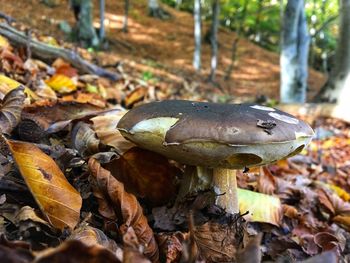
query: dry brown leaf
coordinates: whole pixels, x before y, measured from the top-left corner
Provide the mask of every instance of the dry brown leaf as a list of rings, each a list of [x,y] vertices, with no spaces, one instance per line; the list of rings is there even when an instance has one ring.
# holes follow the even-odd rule
[[[136,196],[145,198],[154,205],[159,205],[167,203],[170,199],[174,197],[176,192],[176,187],[174,181],[179,170],[169,164],[168,159],[163,156],[153,152],[136,147],[129,150],[120,157],[121,158],[116,159],[105,165],[105,168],[111,172],[113,176],[123,183],[128,192],[135,194]]]
[[[51,157],[42,152],[38,147],[30,143],[14,141],[7,141],[12,154],[21,173],[28,187],[43,213],[51,225],[62,230],[66,227],[73,229],[79,221],[80,215],[80,211],[82,204],[82,199],[79,193],[71,186],[62,172],[57,165],[51,158]]]
[[[100,140],[96,138],[96,134],[91,128],[89,124],[82,122],[78,122],[74,127],[71,132],[71,140],[73,147],[77,150],[80,155],[80,156],[85,157],[98,152],[99,148]]]
[[[93,123],[93,127],[99,139],[106,145],[114,147],[119,155],[123,155],[128,150],[135,146],[134,144],[124,138],[121,134],[117,128],[117,125],[120,119],[124,116],[127,111],[117,109],[106,113],[106,114],[101,115],[91,118],[91,120]]]
[[[248,243],[244,249],[240,250],[237,254],[237,262],[242,263],[256,263],[261,262],[261,260],[262,254],[260,245],[261,243],[262,237],[262,233],[261,233],[256,236],[250,239]]]
[[[322,248],[322,251],[332,250],[339,245],[339,241],[337,237],[334,235],[330,233],[326,232],[320,232],[316,234],[315,233],[314,239],[315,243],[321,248]]]
[[[122,252],[121,248],[117,245],[115,241],[106,236],[101,230],[87,225],[82,225],[84,226],[79,227],[73,231],[73,232],[69,237],[70,240],[77,240],[82,242],[86,245],[88,246],[99,245],[110,250],[117,255],[118,258],[122,258]]]
[[[2,102],[0,105],[0,132],[6,134],[10,134],[14,128],[18,125],[19,122],[21,117],[21,113],[24,105],[24,101],[26,97],[24,93],[24,88],[25,87],[21,86],[20,87],[12,90],[8,93],[7,93]]]
[[[226,224],[221,224],[213,222],[208,222],[200,226],[195,226],[193,235],[196,246],[197,245],[199,253],[207,262],[235,262],[236,255],[238,243],[235,234],[236,229]]]
[[[62,129],[74,120],[82,119],[88,116],[95,116],[101,109],[92,105],[73,102],[63,102],[59,101],[55,102],[51,101],[43,101],[31,105],[24,108],[22,112],[22,120],[18,126],[19,137],[27,141],[39,141],[49,133],[56,132]]]
[[[144,248],[144,254],[154,262],[158,262],[158,248],[152,230],[149,226],[146,218],[143,214],[142,209],[135,196],[126,192],[124,189],[124,185],[114,178],[109,171],[105,169],[94,159],[90,157],[89,166],[94,195],[99,200],[99,210],[102,215],[108,215],[113,217],[113,213],[119,219],[120,229],[123,235],[127,232],[129,227],[132,227],[136,234],[138,240]],[[107,209],[107,213],[105,213],[103,209]]]
[[[160,254],[162,258],[166,259],[165,263],[176,263],[180,261],[182,254],[184,241],[188,239],[188,234],[181,232],[177,232],[173,233],[160,233],[156,235],[157,242],[159,246]]]
[[[58,263],[62,262],[67,263],[75,263],[79,262],[90,263],[106,263],[104,262],[113,263],[121,263],[121,261],[109,250],[98,245],[88,246],[81,242],[76,240],[68,240],[63,243],[59,246],[55,248],[50,248],[38,253],[33,263]]]
[[[265,165],[264,167],[260,168],[260,176],[258,177],[257,184],[258,191],[261,193],[271,195],[275,193],[276,187],[276,181],[274,177],[270,171]]]

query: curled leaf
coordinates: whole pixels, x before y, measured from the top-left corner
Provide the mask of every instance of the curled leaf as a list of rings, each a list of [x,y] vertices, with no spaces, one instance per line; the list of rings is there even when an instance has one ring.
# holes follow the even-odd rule
[[[131,148],[135,146],[134,144],[124,138],[121,134],[117,128],[117,125],[120,119],[124,116],[127,111],[123,111],[118,109],[105,113],[107,114],[100,115],[92,118],[91,120],[93,123],[93,127],[97,135],[101,142],[107,145],[114,147],[119,154],[122,155]]]
[[[23,108],[23,104],[26,97],[24,93],[24,88],[25,87],[21,86],[20,87],[12,90],[8,93],[7,93],[2,102],[0,106],[0,132],[6,134],[10,134],[15,127],[16,127],[19,122],[21,117],[21,113]]]
[[[100,141],[96,138],[96,134],[95,133],[91,128],[89,124],[82,122],[78,122],[74,127],[72,130],[71,134],[73,147],[78,151],[80,155],[84,157],[98,152],[99,150],[99,145]]]
[[[167,203],[172,198],[175,196],[176,188],[174,183],[176,175],[179,171],[174,167],[170,165],[167,159],[163,156],[153,152],[136,147],[129,150],[117,159],[115,159],[104,167],[110,171],[118,180],[124,183],[126,189],[137,196],[145,198],[154,205],[159,205]],[[163,191],[164,187],[166,187],[168,191]]]
[[[248,217],[244,217],[249,221],[269,223],[274,225],[279,226],[281,222],[282,208],[281,203],[279,198],[272,196],[251,191],[243,189],[238,189],[238,196],[240,211],[242,213],[249,211]]]
[[[53,249],[45,250],[37,254],[35,261],[37,263],[47,263],[58,262],[73,263],[77,262],[92,263],[100,263],[104,262],[113,263],[122,263],[114,254],[114,253],[107,249],[97,245],[88,246],[81,242],[76,240],[68,240],[63,243],[59,246]]]
[[[126,192],[124,189],[124,185],[112,176],[110,172],[102,167],[94,158],[90,158],[89,163],[89,167],[91,174],[91,178],[94,195],[99,200],[99,210],[102,215],[108,214],[113,220],[113,215],[120,220],[120,231],[124,234],[128,231],[129,227],[132,227],[140,243],[144,248],[144,254],[154,262],[158,262],[158,248],[154,238],[152,229],[148,225],[147,219],[143,214],[142,209],[135,196]],[[102,210],[107,208],[107,214]]]
[[[88,246],[99,245],[110,250],[119,256],[123,255],[122,254],[121,248],[117,245],[115,241],[106,236],[101,230],[87,225],[78,228],[74,230],[72,234],[69,237],[70,240],[78,240],[82,242],[86,245]]]
[[[62,172],[55,162],[51,158],[51,157],[42,152],[38,147],[32,144],[23,142],[7,141],[11,152],[20,171],[28,187],[39,206],[42,212],[46,217],[50,224],[55,227],[62,230],[66,227],[73,229],[78,223],[80,216],[80,211],[82,204],[82,199],[79,193],[71,186]]]

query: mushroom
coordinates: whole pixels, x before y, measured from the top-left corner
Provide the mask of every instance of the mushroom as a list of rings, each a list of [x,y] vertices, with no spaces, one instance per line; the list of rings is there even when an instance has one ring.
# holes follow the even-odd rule
[[[303,121],[297,119],[291,115],[270,107],[251,104],[224,104],[178,100],[168,100],[140,105],[126,113],[118,124],[117,128],[125,138],[141,147],[161,154],[180,163],[198,167],[190,172],[180,187],[180,193],[192,192],[208,188],[212,185],[217,195],[216,204],[225,209],[229,214],[239,213],[237,194],[236,169],[240,169],[263,165],[298,154],[309,143],[314,133],[311,127]]]

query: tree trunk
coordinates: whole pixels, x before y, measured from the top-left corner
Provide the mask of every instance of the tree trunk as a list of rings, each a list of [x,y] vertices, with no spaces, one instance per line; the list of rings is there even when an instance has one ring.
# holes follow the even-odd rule
[[[281,102],[286,103],[303,103],[306,99],[306,95],[308,71],[308,57],[310,38],[308,32],[303,0],[289,0],[287,4],[284,16],[282,38],[282,47],[280,60],[281,72],[281,90],[280,94]]]
[[[247,12],[248,2],[250,0],[245,0],[244,3],[243,7],[241,20],[238,27],[236,31],[236,36],[234,40],[232,45],[231,62],[228,68],[227,69],[225,76],[225,81],[229,80],[232,74],[237,55],[238,46],[239,40],[240,42],[241,33],[243,29],[246,17]]]
[[[350,0],[341,0],[339,14],[340,12],[340,25],[338,45],[335,56],[335,65],[331,72],[328,80],[324,87],[321,90],[319,94],[315,97],[315,101],[321,101],[336,102],[340,105],[348,106],[350,102],[350,87],[346,87],[350,85]]]
[[[128,32],[128,21],[129,5],[129,0],[125,0],[124,5],[124,14],[123,25],[123,29],[122,29],[124,33]]]
[[[214,0],[212,8],[212,14],[213,12],[212,18],[212,22],[210,35],[211,51],[211,70],[209,78],[210,81],[215,81],[215,77],[217,66],[218,54],[218,50],[217,35],[219,23],[220,5],[220,4],[219,0]]]
[[[198,71],[200,70],[201,66],[201,0],[195,0],[194,3],[194,37],[195,45],[193,61],[193,67]]]
[[[105,0],[101,0],[99,1],[100,7],[100,23],[99,38],[100,42],[104,42],[103,41],[105,37],[105,29],[104,25],[105,15]]]
[[[171,15],[166,11],[162,9],[159,5],[158,0],[148,0],[148,3],[149,15],[156,18],[164,19],[168,19]]]
[[[71,0],[71,5],[75,16],[77,21],[74,30],[75,36],[79,42],[85,46],[98,46],[99,42],[96,32],[93,26],[92,11],[92,4],[91,0]]]

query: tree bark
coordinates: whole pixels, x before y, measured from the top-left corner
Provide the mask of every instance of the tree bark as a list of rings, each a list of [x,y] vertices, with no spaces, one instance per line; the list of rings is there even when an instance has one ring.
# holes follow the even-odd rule
[[[215,81],[215,76],[217,67],[218,53],[218,46],[217,35],[219,23],[220,5],[220,1],[218,0],[214,0],[212,8],[212,14],[213,12],[212,18],[212,22],[210,35],[211,51],[211,70],[209,78],[210,81]]]
[[[71,0],[71,5],[75,16],[77,20],[74,31],[77,39],[79,41],[86,46],[98,46],[99,42],[96,32],[93,26],[92,9],[92,4],[91,0]]]
[[[339,14],[340,12],[340,24],[339,37],[338,44],[335,56],[335,65],[330,74],[328,81],[314,99],[315,101],[319,101],[336,102],[340,105],[344,105],[344,108],[349,107],[350,99],[350,87],[348,87],[350,84],[350,0],[341,0]]]
[[[236,31],[236,36],[234,40],[232,45],[231,62],[228,68],[227,69],[225,76],[225,81],[229,80],[232,74],[237,55],[238,44],[240,40],[242,30],[243,30],[244,25],[247,12],[248,2],[250,0],[245,0],[244,3],[242,13],[242,17],[239,25]]]
[[[159,5],[159,4],[158,0],[148,0],[148,3],[149,15],[153,17],[162,19],[166,19],[170,17],[170,14],[166,11],[162,9]]]
[[[282,103],[303,103],[306,99],[306,95],[308,71],[308,57],[310,38],[308,33],[307,24],[304,7],[304,0],[289,0],[287,4],[284,16],[282,38],[282,47],[280,59],[281,73],[281,85],[280,98]]]
[[[126,33],[128,32],[128,21],[129,5],[129,0],[125,0],[124,5],[124,12],[123,27],[123,32]]]
[[[100,23],[99,38],[100,42],[104,42],[103,41],[105,37],[105,29],[104,25],[105,15],[105,0],[101,0],[99,1],[100,7]]]
[[[193,61],[193,67],[198,71],[200,70],[201,66],[201,0],[195,0],[194,3],[194,39],[195,45]]]

